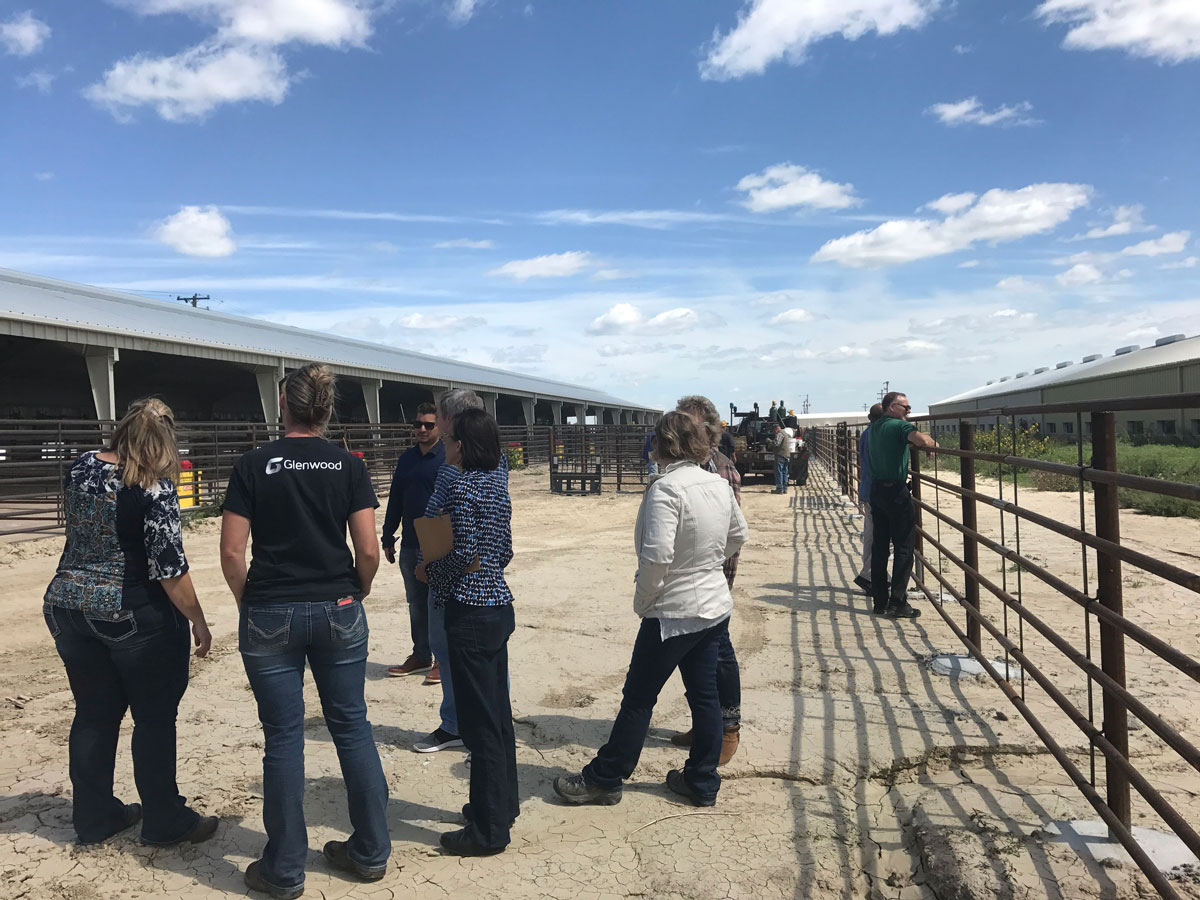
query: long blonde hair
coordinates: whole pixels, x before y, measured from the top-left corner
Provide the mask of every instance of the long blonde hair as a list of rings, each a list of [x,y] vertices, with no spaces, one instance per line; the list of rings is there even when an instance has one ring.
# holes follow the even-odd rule
[[[328,365],[309,363],[287,375],[284,381],[283,393],[287,411],[292,422],[320,434],[324,431],[332,415],[336,398],[336,377]]]
[[[122,480],[128,486],[138,486],[148,491],[165,478],[178,483],[180,468],[180,458],[175,436],[173,412],[164,402],[156,398],[142,398],[131,403],[125,415],[117,425],[111,438],[109,450],[118,456]]]

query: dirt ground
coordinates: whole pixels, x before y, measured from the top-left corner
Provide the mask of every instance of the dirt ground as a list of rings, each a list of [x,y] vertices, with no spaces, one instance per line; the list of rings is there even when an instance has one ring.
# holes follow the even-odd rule
[[[664,689],[639,768],[616,808],[566,807],[552,800],[551,778],[580,768],[605,739],[616,709],[638,622],[632,611],[634,493],[575,498],[550,495],[545,469],[513,473],[515,555],[508,573],[517,601],[511,677],[523,806],[508,853],[464,861],[437,852],[438,833],[458,827],[468,773],[461,751],[416,755],[408,745],[435,726],[439,690],[415,678],[389,679],[384,669],[407,656],[408,619],[399,572],[385,566],[367,603],[372,636],[366,695],[391,791],[393,858],[385,880],[364,886],[332,872],[319,857],[323,842],[346,835],[348,823],[338,763],[309,680],[306,811],[311,849],[306,896],[327,898],[492,897],[523,898],[859,898],[905,900],[1134,898],[1155,895],[1133,864],[1089,862],[1044,830],[1050,821],[1097,816],[991,680],[939,677],[927,664],[935,654],[961,650],[955,636],[926,601],[919,622],[877,619],[850,581],[857,572],[861,523],[815,466],[809,487],[772,497],[766,484],[747,485],[742,496],[753,535],[741,559],[731,628],[743,671],[742,748],[726,768],[717,807],[702,811],[680,803],[662,782],[684,758],[666,739],[689,722],[678,677]],[[132,830],[97,848],[74,847],[66,748],[73,701],[40,613],[40,598],[56,564],[61,538],[0,547],[0,621],[0,797],[0,898],[126,899],[244,897],[242,870],[261,850],[261,732],[236,647],[236,613],[219,573],[215,520],[188,530],[185,544],[215,639],[211,657],[195,662],[179,717],[180,788],[200,810],[223,817],[214,840],[177,850],[142,848]],[[1200,657],[1200,610],[1195,595],[1146,574],[1125,572],[1129,615]],[[1130,684],[1173,726],[1198,743],[1198,685],[1130,645]],[[1154,784],[1192,823],[1200,821],[1200,777],[1144,728],[1134,732],[1132,755]],[[1195,570],[1200,522],[1122,513],[1129,544]],[[1022,576],[1023,602],[1083,646],[1083,612]],[[1087,678],[1025,627],[1025,647],[1073,700],[1087,710]],[[1083,562],[1071,544],[1023,526],[1022,548],[1079,585]],[[1027,699],[1087,774],[1087,742],[1031,683]],[[1028,492],[1021,501],[1066,521],[1079,521],[1076,497]],[[126,728],[116,775],[121,797],[134,800]],[[1015,590],[1017,574],[984,553],[985,569]],[[1200,889],[1182,869],[1174,881],[1182,896],[1200,898]],[[1162,828],[1144,803],[1135,800],[1135,824]],[[981,510],[981,527],[999,534],[998,514]],[[985,600],[985,610],[1001,623],[1000,603]],[[1006,543],[1015,544],[1011,517],[1006,517]]]

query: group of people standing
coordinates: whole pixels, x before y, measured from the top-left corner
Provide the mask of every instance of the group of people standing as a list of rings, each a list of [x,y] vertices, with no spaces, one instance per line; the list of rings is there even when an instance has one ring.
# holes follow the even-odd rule
[[[303,894],[308,846],[304,815],[304,671],[310,667],[346,785],[352,833],[345,841],[327,841],[323,853],[330,866],[366,882],[383,878],[392,849],[387,818],[388,788],[367,714],[364,692],[369,633],[364,603],[381,561],[374,514],[378,504],[363,460],[323,438],[337,396],[334,374],[324,365],[309,364],[289,374],[280,387],[284,437],[242,455],[229,480],[222,510],[221,568],[239,610],[239,648],[264,731],[263,808],[267,845],[245,872],[246,885],[280,900]],[[86,453],[73,463],[65,482],[66,547],[44,598],[44,616],[68,675],[76,706],[69,744],[74,827],[80,843],[100,842],[140,822],[142,843],[164,845],[204,841],[216,833],[220,821],[190,808],[176,785],[176,717],[189,678],[188,624],[199,656],[207,655],[212,639],[188,572],[176,488],[180,466],[171,410],[156,398],[134,402],[103,450]],[[451,517],[455,549],[422,572],[445,602],[446,657],[459,681],[455,692],[461,732],[475,756],[464,828],[441,835],[442,847],[461,856],[502,851],[517,812],[515,746],[508,696],[507,641],[513,630],[512,599],[502,572],[512,557],[509,496],[495,419],[471,403],[454,411],[454,391],[442,396],[446,458],[458,466],[446,477],[437,512]],[[141,803],[123,803],[113,793],[118,730],[126,711],[132,711],[134,776]]]
[[[868,426],[861,434],[858,441],[859,469],[858,497],[864,516],[862,569],[853,581],[873,600],[873,614],[915,620],[921,613],[907,601],[907,590],[913,567],[916,532],[915,510],[909,483],[910,447],[923,448],[937,447],[936,441],[907,420],[911,410],[907,395],[891,391],[868,411]],[[892,558],[892,571],[889,579],[888,566],[889,554]]]
[[[245,453],[234,466],[223,503],[220,545],[221,569],[239,611],[238,644],[264,733],[263,808],[267,845],[244,872],[247,886],[281,900],[303,894],[308,845],[304,814],[304,672],[310,668],[345,780],[352,834],[323,846],[328,865],[366,882],[383,878],[392,851],[387,818],[388,788],[368,717],[364,692],[369,632],[365,607],[383,554],[400,564],[408,598],[414,650],[394,673],[436,672],[443,694],[438,726],[413,748],[424,753],[462,743],[471,754],[469,802],[461,809],[465,827],[440,836],[445,851],[466,857],[503,852],[520,811],[506,646],[514,629],[513,598],[503,572],[513,557],[508,476],[496,422],[473,391],[451,390],[418,410],[415,445],[399,459],[381,540],[376,540],[376,497],[363,461],[323,437],[334,406],[337,384],[329,367],[311,363],[287,375],[280,390],[284,437]],[[69,747],[74,827],[81,843],[99,842],[139,823],[144,844],[163,845],[204,841],[218,831],[219,820],[190,808],[176,785],[176,718],[189,676],[189,625],[197,656],[206,656],[213,641],[187,569],[176,488],[180,464],[171,410],[156,398],[134,402],[106,448],[77,458],[65,480],[66,546],[44,599],[44,617],[66,669],[76,706]],[[566,803],[613,804],[636,767],[660,690],[677,668],[685,684],[693,727],[672,740],[691,749],[684,767],[668,772],[667,787],[700,807],[713,805],[721,782],[717,769],[737,751],[740,727],[740,674],[728,631],[738,554],[749,532],[740,508],[740,479],[732,460],[718,449],[723,430],[716,409],[708,399],[691,395],[657,422],[653,455],[659,467],[644,495],[633,534],[638,563],[632,606],[641,619],[621,704],[608,741],[581,773],[555,778],[554,793]],[[115,798],[113,779],[119,725],[128,709],[134,718],[132,753],[140,805]],[[415,521],[448,515],[454,546],[440,558],[422,559]]]

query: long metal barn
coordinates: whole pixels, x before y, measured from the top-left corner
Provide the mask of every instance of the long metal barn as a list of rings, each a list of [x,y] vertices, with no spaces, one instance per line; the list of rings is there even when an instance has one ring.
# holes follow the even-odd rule
[[[658,411],[590,388],[175,303],[0,269],[0,419],[115,419],[132,399],[152,393],[165,399],[181,421],[277,421],[277,383],[286,371],[310,361],[328,363],[343,382],[337,413],[342,422],[402,422],[411,419],[417,405],[450,386],[477,390],[501,424],[550,425],[594,419],[597,424],[639,424],[651,422]]]

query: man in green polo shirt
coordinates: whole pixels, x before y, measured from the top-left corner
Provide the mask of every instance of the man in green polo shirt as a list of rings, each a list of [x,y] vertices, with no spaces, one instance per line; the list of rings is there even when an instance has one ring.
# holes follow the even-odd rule
[[[920,448],[936,447],[937,443],[906,420],[911,408],[904,393],[888,392],[882,400],[883,416],[871,425],[867,433],[869,466],[871,479],[870,504],[874,530],[872,547],[871,578],[874,612],[897,618],[916,618],[921,614],[907,602],[906,592],[912,569],[916,532],[915,510],[908,484],[910,445]],[[890,548],[893,555],[893,569],[890,581],[890,597],[887,567]]]

